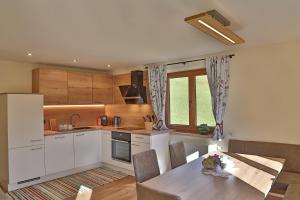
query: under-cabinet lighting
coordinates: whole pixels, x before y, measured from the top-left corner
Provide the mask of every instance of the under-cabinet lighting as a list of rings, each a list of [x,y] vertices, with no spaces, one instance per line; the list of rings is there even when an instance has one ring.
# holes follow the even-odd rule
[[[198,20],[198,22],[210,29],[221,36],[229,41],[234,44],[235,44],[235,41],[234,41],[225,35],[214,28],[201,20]]]
[[[84,108],[82,107],[87,108],[92,108],[99,107],[103,107],[106,105],[102,104],[96,104],[92,105],[45,105],[42,107],[47,108]]]

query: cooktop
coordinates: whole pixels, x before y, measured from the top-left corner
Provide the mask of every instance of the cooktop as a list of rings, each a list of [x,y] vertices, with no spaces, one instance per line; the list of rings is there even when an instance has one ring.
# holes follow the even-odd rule
[[[121,127],[117,129],[122,130],[133,131],[136,130],[141,130],[144,128],[138,127]]]

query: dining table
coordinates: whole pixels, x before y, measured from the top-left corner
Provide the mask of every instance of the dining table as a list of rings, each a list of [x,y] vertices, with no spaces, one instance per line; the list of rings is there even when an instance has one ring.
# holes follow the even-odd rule
[[[273,184],[285,165],[285,159],[281,158],[275,158],[252,155],[233,153],[217,152],[213,152],[200,157],[193,161],[171,170],[161,175],[142,183],[144,185],[150,188],[179,196],[183,200],[262,200],[266,198]],[[216,154],[222,157],[222,161],[225,163],[225,167],[219,175],[223,176],[217,176],[205,173],[203,171],[202,161],[210,155],[214,155]]]

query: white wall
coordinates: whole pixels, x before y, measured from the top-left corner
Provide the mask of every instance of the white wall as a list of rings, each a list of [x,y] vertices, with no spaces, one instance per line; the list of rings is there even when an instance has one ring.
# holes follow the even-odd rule
[[[300,41],[248,48],[237,50],[231,64],[231,77],[229,103],[224,122],[225,132],[229,137],[246,140],[252,140],[267,141],[287,143],[300,144],[300,130],[299,126],[300,122],[300,64],[298,60],[300,57]]]

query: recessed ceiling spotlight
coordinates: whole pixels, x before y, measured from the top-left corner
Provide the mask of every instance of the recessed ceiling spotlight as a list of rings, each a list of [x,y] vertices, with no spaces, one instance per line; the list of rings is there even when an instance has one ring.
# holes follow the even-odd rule
[[[77,59],[73,59],[73,62],[76,63],[78,62]]]
[[[109,68],[112,66],[109,64],[106,66]]]
[[[27,55],[28,56],[32,56],[32,53],[28,52]]]

